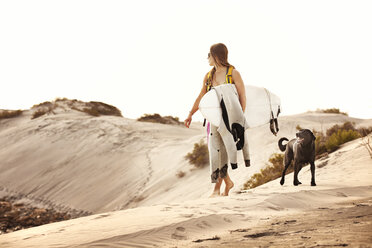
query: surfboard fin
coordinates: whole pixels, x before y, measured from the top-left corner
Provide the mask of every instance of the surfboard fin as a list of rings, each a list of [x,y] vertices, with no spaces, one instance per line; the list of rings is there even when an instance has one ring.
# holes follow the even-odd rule
[[[237,150],[241,150],[244,146],[244,134],[245,130],[244,130],[243,126],[242,126],[238,123],[233,123],[232,126],[232,133],[235,143],[236,141]]]
[[[246,167],[250,167],[250,160],[245,160],[245,165]]]
[[[273,112],[271,112],[270,127],[271,132],[276,136],[279,131],[278,121],[276,117],[275,119]],[[280,112],[280,107],[278,110],[278,115]]]
[[[233,170],[237,169],[238,167],[237,163],[231,163],[231,166]]]

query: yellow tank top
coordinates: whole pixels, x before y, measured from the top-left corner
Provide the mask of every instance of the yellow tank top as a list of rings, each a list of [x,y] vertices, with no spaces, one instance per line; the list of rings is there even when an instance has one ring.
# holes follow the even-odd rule
[[[224,84],[231,84],[232,82],[232,76],[233,66],[231,66],[227,67],[227,69],[226,76]],[[207,91],[209,91],[212,87],[212,81],[211,74],[212,70],[208,72],[206,85],[207,87]]]

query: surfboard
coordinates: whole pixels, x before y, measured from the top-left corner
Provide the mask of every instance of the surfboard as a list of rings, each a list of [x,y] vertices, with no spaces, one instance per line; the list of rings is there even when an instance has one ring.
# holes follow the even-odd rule
[[[263,125],[269,123],[272,118],[277,118],[281,109],[281,102],[279,97],[265,88],[249,85],[245,85],[246,101],[246,108],[244,114],[249,128],[251,128]],[[222,120],[222,112],[219,100],[215,90],[212,89],[204,95],[199,104],[199,108],[204,118],[208,120],[212,125],[219,126]],[[224,84],[214,87],[232,87],[237,94],[236,88],[234,84]]]

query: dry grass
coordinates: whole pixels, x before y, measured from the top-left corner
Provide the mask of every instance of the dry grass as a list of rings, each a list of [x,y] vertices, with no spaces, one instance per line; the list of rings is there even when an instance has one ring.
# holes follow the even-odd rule
[[[182,178],[187,174],[183,171],[178,171],[176,175],[178,178]]]
[[[39,104],[33,105],[31,109],[40,108],[40,107],[47,108],[52,108],[54,105],[54,103],[49,101],[45,101],[45,102]]]
[[[363,136],[362,139],[362,144],[367,150],[372,160],[372,143],[370,139],[371,135],[365,135],[367,136]]]
[[[325,135],[321,132],[314,131],[316,138],[316,152],[317,158],[323,153],[329,153],[335,151],[343,144],[352,140],[362,137],[366,136],[372,132],[372,127],[368,127],[356,128],[354,124],[350,122],[346,122],[342,125],[335,125],[328,129],[327,129]]]
[[[189,161],[189,163],[193,165],[197,168],[202,168],[209,164],[209,156],[208,147],[204,142],[202,139],[199,143],[195,143],[194,146],[193,151],[185,156],[185,159]]]
[[[99,115],[100,117],[100,113],[96,110],[98,109],[90,108],[83,108],[83,110],[79,110],[78,108],[79,111],[84,112],[92,116],[98,117]]]
[[[15,117],[19,116],[24,112],[21,110],[4,110],[0,112],[0,119],[14,118]]]
[[[85,102],[79,101],[75,99],[73,100],[68,100],[67,104],[71,107],[70,108],[78,111],[83,112],[95,117],[100,117],[98,116],[105,115],[122,117],[121,111],[117,108],[111,105],[105,103],[93,101],[87,102]],[[65,99],[61,99],[59,101],[66,101]]]
[[[51,102],[47,101],[33,106],[31,109],[34,109],[33,115],[32,115],[31,119],[34,119],[44,115],[44,114],[55,113],[52,111],[56,108],[57,104],[55,102]]]
[[[41,116],[42,116],[48,112],[49,111],[42,110],[38,110],[34,112],[31,118],[31,119],[35,119]]]
[[[122,117],[120,110],[115,107],[111,105],[100,102],[93,101],[89,102],[85,102],[74,99],[75,100],[70,100],[66,98],[58,98],[52,102],[47,101],[37,105],[35,105],[31,108],[35,110],[34,111],[32,118],[33,119],[37,118],[45,114],[52,113],[58,107],[63,107],[67,105],[70,109],[86,113],[92,116],[97,117],[102,115],[106,115],[117,116]]]
[[[182,123],[180,122],[178,117],[166,116],[162,117],[162,116],[156,113],[154,114],[145,114],[139,118],[138,117],[137,121],[148,122],[159,123],[164,124],[168,124],[181,125]]]
[[[268,182],[276,179],[280,177],[281,177],[283,169],[283,163],[284,155],[282,154],[275,153],[270,157],[269,162],[272,164],[260,170],[260,173],[255,173],[244,185],[243,189],[251,189],[259,186]],[[293,172],[293,165],[291,164],[288,168],[286,174]]]
[[[329,109],[317,109],[316,112],[323,113],[328,113],[341,114],[347,116],[349,115],[345,112],[341,112],[338,108],[331,108]]]
[[[91,102],[87,103],[87,108],[88,110],[83,111],[88,113],[94,116],[107,115],[113,116],[117,116],[122,117],[121,111],[117,108],[111,105],[105,103],[93,101],[89,101]]]

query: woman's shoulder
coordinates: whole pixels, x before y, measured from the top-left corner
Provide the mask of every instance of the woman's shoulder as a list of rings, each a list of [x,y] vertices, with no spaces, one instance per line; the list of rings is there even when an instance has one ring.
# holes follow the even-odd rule
[[[231,66],[232,68],[232,73],[234,73],[238,72],[239,73],[237,69],[233,66]]]
[[[232,72],[232,79],[234,84],[237,83],[238,83],[242,82],[242,78],[240,73],[239,72],[239,71],[234,68]]]
[[[233,68],[232,70],[232,74],[233,78],[235,76],[240,76],[240,75],[239,71],[235,68]]]
[[[203,81],[206,82],[209,76],[210,72],[207,72],[204,77]]]

